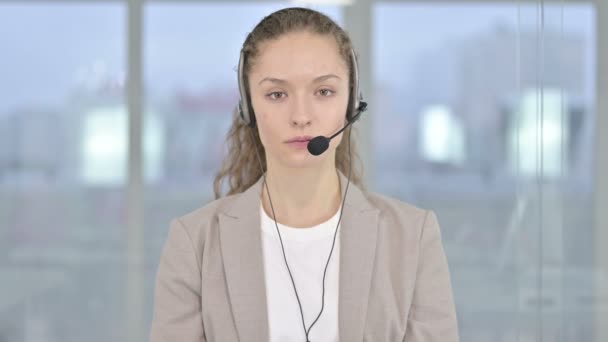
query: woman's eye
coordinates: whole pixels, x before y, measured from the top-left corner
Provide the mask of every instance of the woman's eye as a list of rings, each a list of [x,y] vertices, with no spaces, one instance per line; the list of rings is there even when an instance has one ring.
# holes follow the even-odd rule
[[[332,90],[328,89],[322,89],[319,91],[322,96],[326,97],[332,95],[334,92]]]
[[[277,100],[283,97],[284,97],[285,93],[281,92],[273,92],[267,95],[267,96],[271,98],[273,100]]]

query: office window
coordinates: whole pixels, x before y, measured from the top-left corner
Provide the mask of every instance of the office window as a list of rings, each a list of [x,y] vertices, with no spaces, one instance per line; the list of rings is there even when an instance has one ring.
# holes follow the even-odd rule
[[[566,4],[562,3],[541,4],[512,1],[492,3],[378,3],[373,7],[374,127],[372,140],[376,190],[437,211],[442,228],[443,239],[450,264],[463,341],[495,341],[534,340],[541,331],[547,341],[572,340],[588,341],[592,339],[594,279],[598,272],[593,267],[593,165],[595,104],[595,8],[589,3]]]
[[[44,4],[35,2],[24,4],[0,3],[0,44],[1,48],[0,79],[0,285],[0,341],[117,341],[123,338],[125,215],[124,187],[126,151],[124,125],[125,38],[124,9],[120,4],[98,2],[85,4],[65,3]]]

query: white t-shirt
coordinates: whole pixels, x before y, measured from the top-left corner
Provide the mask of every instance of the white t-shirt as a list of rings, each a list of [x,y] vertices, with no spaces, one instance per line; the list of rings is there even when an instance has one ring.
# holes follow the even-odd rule
[[[303,228],[294,228],[277,223],[280,231],[287,260],[301,302],[305,325],[307,330],[321,311],[323,287],[323,275],[332,244],[341,208],[329,220],[313,227]],[[270,342],[306,342],[300,311],[291,279],[288,272],[274,220],[265,211],[260,204],[260,211],[266,286],[267,304]],[[321,316],[310,330],[309,336],[310,342],[339,342],[338,329],[338,304],[339,284],[340,228],[338,228],[335,244],[326,274],[324,304]]]

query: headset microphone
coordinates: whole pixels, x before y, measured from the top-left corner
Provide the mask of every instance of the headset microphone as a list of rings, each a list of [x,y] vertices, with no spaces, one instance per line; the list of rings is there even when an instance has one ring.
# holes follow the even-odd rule
[[[361,113],[367,109],[367,103],[360,100],[360,105],[357,110],[357,114],[341,129],[330,137],[329,138],[324,136],[318,136],[310,140],[307,146],[308,151],[313,155],[317,156],[321,154],[326,151],[329,146],[330,140],[335,137],[343,131],[350,125],[355,122]]]

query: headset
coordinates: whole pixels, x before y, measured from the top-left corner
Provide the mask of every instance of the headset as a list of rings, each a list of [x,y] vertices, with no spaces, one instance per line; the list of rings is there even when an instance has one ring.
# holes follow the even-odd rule
[[[248,98],[244,76],[245,53],[241,49],[238,68],[238,84],[240,96],[237,110],[241,118],[246,125],[253,128],[257,123],[255,115],[250,99]],[[353,70],[353,85],[351,90],[347,112],[347,120],[349,124],[355,122],[359,117],[361,113],[367,109],[367,102],[364,102],[361,94],[359,90],[359,80],[358,67],[356,55],[353,49],[350,50],[351,63]]]
[[[363,101],[362,95],[359,91],[359,83],[358,66],[355,51],[350,49],[351,65],[353,69],[353,84],[350,95],[346,114],[347,124],[341,129],[330,137],[318,136],[308,142],[308,149],[311,154],[317,156],[323,153],[329,147],[329,141],[343,131],[350,125],[356,121],[367,108],[367,103]],[[318,315],[307,330],[303,314],[302,306],[289,265],[288,265],[282,240],[276,219],[272,202],[266,181],[266,174],[263,169],[262,163],[256,147],[256,154],[264,180],[264,184],[267,192],[278,236],[280,241],[285,262],[293,287],[300,310],[302,325],[306,339],[306,342],[310,342],[309,337],[310,331],[322,314],[324,306],[325,280],[327,269],[334,249],[336,238],[342,215],[350,181],[352,165],[352,159],[350,145],[351,128],[348,136],[349,164],[348,181],[345,189],[340,211],[340,215],[335,230],[331,250],[325,268],[323,278],[322,307]],[[253,141],[255,141],[252,131],[256,126],[257,121],[250,100],[247,95],[243,71],[245,62],[245,55],[242,48],[241,50],[238,69],[238,82],[240,97],[237,110],[242,121],[250,128],[249,131]]]

